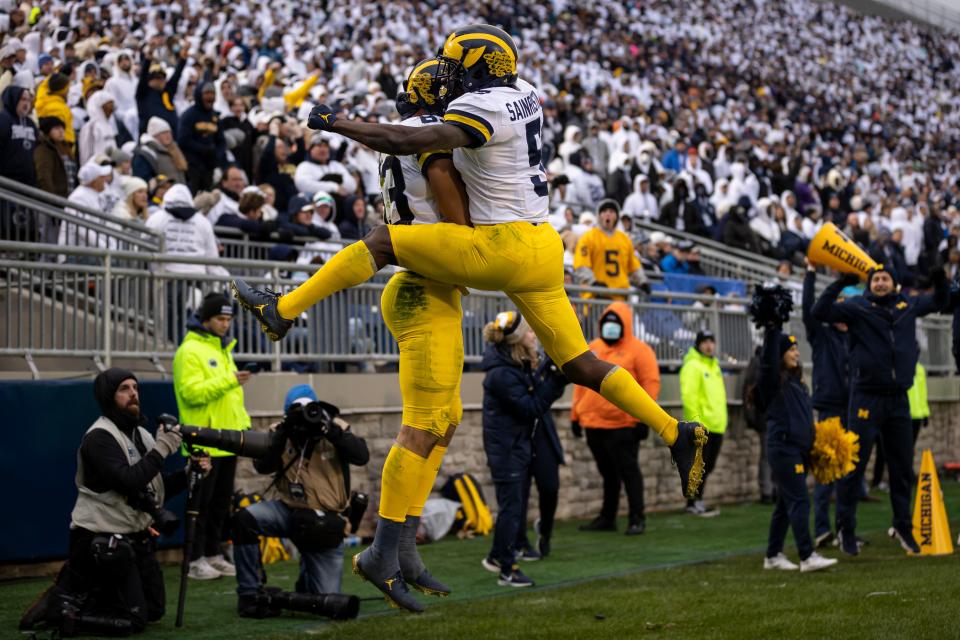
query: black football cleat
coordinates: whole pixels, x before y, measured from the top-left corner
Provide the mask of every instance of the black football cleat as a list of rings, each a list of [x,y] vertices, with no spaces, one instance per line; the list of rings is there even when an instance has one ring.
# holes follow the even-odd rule
[[[425,569],[416,579],[404,579],[410,587],[427,595],[443,597],[449,596],[451,592],[450,588],[439,581],[430,574],[428,570]]]
[[[680,421],[677,426],[678,430],[678,438],[670,448],[673,460],[677,467],[681,480],[681,487],[684,496],[689,499],[694,498],[703,481],[704,471],[703,448],[708,440],[706,428],[700,423]]]
[[[293,325],[293,321],[283,318],[278,311],[278,303],[280,295],[268,289],[262,290],[255,289],[242,280],[234,280],[231,285],[233,295],[242,306],[254,315],[260,324],[262,331],[273,341],[278,341],[282,339]]]
[[[370,568],[365,568],[361,556],[368,552],[370,548],[354,556],[352,561],[353,567],[353,573],[372,584],[383,593],[386,601],[391,607],[403,609],[415,613],[420,613],[425,609],[416,599],[410,591],[398,568],[393,575],[380,577]]]

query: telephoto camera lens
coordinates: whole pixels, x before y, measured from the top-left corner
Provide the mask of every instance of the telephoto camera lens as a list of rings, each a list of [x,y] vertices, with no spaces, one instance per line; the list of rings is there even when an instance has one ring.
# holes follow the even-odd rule
[[[272,609],[284,609],[328,617],[334,620],[345,620],[354,619],[358,615],[360,602],[358,596],[342,594],[311,594],[286,592],[271,588],[266,588],[258,597],[260,604]]]
[[[189,445],[212,447],[233,453],[239,456],[254,458],[261,458],[267,454],[273,442],[273,434],[248,430],[219,430],[186,425],[180,425],[179,430],[183,438],[183,442]],[[177,424],[177,419],[169,414],[161,414],[157,419],[158,428],[172,430]]]

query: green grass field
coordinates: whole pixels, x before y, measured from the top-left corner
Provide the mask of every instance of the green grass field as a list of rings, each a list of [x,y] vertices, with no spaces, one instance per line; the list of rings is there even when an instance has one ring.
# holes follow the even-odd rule
[[[679,513],[651,514],[646,535],[629,539],[619,533],[579,533],[576,522],[560,523],[555,534],[554,551],[546,561],[524,564],[524,570],[538,583],[532,590],[497,587],[495,575],[482,569],[480,561],[489,548],[489,537],[460,542],[452,538],[420,549],[432,572],[453,586],[454,594],[447,599],[426,599],[429,609],[419,617],[392,611],[380,600],[363,602],[359,620],[335,624],[296,613],[269,620],[242,620],[235,615],[235,583],[227,578],[205,583],[191,582],[184,630],[173,628],[177,569],[166,567],[168,612],[163,621],[148,631],[149,638],[229,639],[368,638],[546,638],[569,637],[610,638],[896,638],[925,639],[960,638],[960,556],[910,558],[884,534],[891,516],[886,494],[878,494],[882,501],[860,505],[861,534],[871,542],[855,560],[844,557],[834,569],[812,574],[762,571],[762,560],[771,508],[755,504],[726,506],[718,518],[702,519]],[[48,583],[42,579],[0,584],[0,638],[16,637],[16,623],[25,606]],[[960,484],[946,480],[944,489],[954,537],[960,527]],[[270,584],[291,590],[298,567],[290,562],[268,566]],[[376,590],[349,573],[351,549],[347,551],[343,589],[365,598],[377,596]],[[787,555],[797,560],[792,538],[788,538]]]

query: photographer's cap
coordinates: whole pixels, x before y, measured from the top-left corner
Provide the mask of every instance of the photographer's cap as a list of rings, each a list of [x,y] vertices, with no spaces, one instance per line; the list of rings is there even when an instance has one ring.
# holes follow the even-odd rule
[[[306,384],[300,384],[294,386],[287,392],[284,403],[284,412],[286,412],[295,404],[306,404],[310,402],[315,402],[319,399],[311,386]]]

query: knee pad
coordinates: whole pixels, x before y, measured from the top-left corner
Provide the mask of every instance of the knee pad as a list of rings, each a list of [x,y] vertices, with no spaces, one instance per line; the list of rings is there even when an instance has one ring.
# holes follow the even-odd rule
[[[259,544],[260,528],[254,516],[246,509],[242,509],[235,514],[233,518],[233,543],[237,545],[248,544]]]

